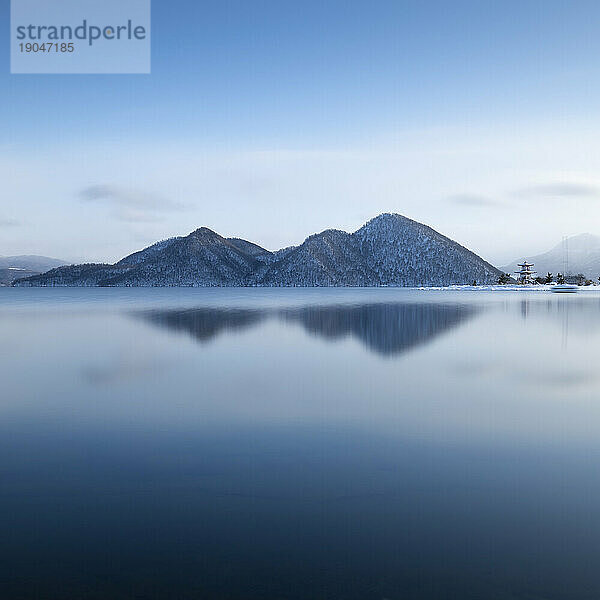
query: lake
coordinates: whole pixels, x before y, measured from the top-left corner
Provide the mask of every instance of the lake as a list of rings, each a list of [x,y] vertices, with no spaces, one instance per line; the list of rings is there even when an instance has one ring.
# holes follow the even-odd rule
[[[0,288],[0,483],[0,597],[10,599],[339,599],[576,600],[600,598],[600,291],[585,290],[575,295],[554,295],[544,291],[457,291],[384,289],[136,289]]]

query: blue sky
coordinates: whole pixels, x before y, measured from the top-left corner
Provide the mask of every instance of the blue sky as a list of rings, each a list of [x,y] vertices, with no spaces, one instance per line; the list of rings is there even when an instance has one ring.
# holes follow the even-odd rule
[[[9,75],[8,41],[0,81],[0,167],[7,194],[0,205],[0,254],[41,253],[73,259],[113,260],[148,243],[206,225],[226,235],[243,235],[270,248],[301,242],[305,235],[329,227],[353,229],[378,212],[393,211],[428,223],[496,263],[555,244],[564,235],[588,231],[600,234],[598,201],[600,184],[596,146],[599,130],[600,5],[596,2],[202,2],[152,1],[152,75]],[[8,6],[4,7],[2,27],[8,31]]]

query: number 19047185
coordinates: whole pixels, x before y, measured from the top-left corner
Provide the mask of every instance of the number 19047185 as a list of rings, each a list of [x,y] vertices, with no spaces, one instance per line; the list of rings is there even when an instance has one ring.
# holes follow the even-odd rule
[[[37,43],[20,43],[19,46],[21,52],[48,53],[52,52],[63,53],[72,53],[74,50],[74,45],[72,42],[68,43],[54,43],[50,42],[42,43]]]

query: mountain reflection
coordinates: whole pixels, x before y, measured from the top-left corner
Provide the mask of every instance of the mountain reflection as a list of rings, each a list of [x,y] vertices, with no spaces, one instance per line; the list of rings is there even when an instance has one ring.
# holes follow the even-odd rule
[[[187,332],[200,342],[206,342],[225,332],[245,329],[253,326],[268,318],[279,319],[287,323],[298,323],[310,334],[332,340],[352,336],[359,340],[370,350],[383,355],[399,354],[415,346],[430,341],[440,334],[473,316],[478,310],[475,306],[450,304],[408,303],[375,303],[363,305],[329,305],[279,309],[233,309],[207,308],[155,310],[135,314],[150,323],[176,331]]]
[[[267,315],[266,311],[251,309],[195,308],[191,309],[153,310],[139,313],[145,321],[176,331],[187,332],[200,342],[207,342],[223,332],[228,331],[242,330],[252,326],[264,319]]]
[[[336,339],[351,335],[357,338],[370,350],[386,355],[398,354],[418,345],[429,341],[446,330],[455,326],[474,314],[476,310],[473,306],[442,304],[403,304],[378,304],[351,306],[312,306],[282,311],[282,317],[289,321],[301,323],[309,333],[331,339]]]

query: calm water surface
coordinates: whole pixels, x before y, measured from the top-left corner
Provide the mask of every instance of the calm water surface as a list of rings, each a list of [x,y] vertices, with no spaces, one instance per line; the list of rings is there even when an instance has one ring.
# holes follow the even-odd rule
[[[561,296],[543,292],[490,292],[393,290],[127,289],[0,289],[0,598],[17,599],[362,599],[552,600],[600,599],[600,292]]]

